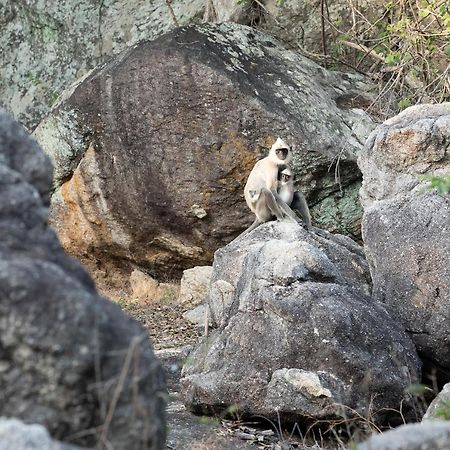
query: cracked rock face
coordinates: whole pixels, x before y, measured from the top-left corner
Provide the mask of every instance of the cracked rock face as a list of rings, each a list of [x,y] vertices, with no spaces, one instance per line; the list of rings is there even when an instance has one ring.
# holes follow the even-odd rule
[[[298,185],[321,213],[329,228],[358,234],[360,212],[355,194],[360,187],[355,158],[373,125],[368,116],[357,106],[362,94],[371,90],[361,78],[345,74],[328,72],[300,55],[284,50],[277,41],[248,27],[231,24],[218,25],[180,28],[152,42],[142,43],[118,56],[68,91],[51,115],[37,129],[35,135],[55,165],[56,194],[53,198],[51,217],[65,248],[78,257],[102,262],[107,258],[144,267],[153,274],[180,275],[184,268],[210,263],[214,251],[252,222],[252,215],[243,199],[243,189],[247,176],[257,160],[267,155],[268,147],[280,136],[293,146]],[[340,157],[340,185],[328,167]]]
[[[295,223],[284,221],[265,224],[216,252],[208,300],[212,325],[216,328],[190,356],[183,369],[181,384],[184,401],[189,408],[197,412],[221,411],[234,404],[243,413],[274,418],[279,414],[286,419],[348,417],[352,415],[351,409],[365,416],[372,400],[375,413],[382,408],[398,408],[404,396],[404,389],[420,378],[420,363],[412,341],[383,307],[375,303],[369,296],[368,268],[361,248],[350,239],[316,229],[309,233]],[[382,414],[374,414],[381,421]]]
[[[148,343],[148,336],[139,324],[125,315],[118,306],[99,296],[91,279],[82,267],[63,252],[55,233],[47,223],[49,195],[51,184],[51,163],[39,147],[16,122],[0,110],[0,383],[2,394],[0,405],[0,416],[17,417],[27,423],[37,423],[45,426],[54,438],[92,446],[100,440],[112,443],[117,450],[134,449],[162,449],[165,439],[165,387],[161,368]]]
[[[387,121],[373,132],[358,160],[363,176],[361,195],[364,207],[363,228],[364,243],[373,281],[373,297],[400,315],[406,330],[412,335],[422,359],[450,372],[450,350],[448,341],[450,297],[450,199],[424,188],[426,183],[419,179],[424,174],[447,175],[450,171],[450,103],[438,105],[422,105],[409,108],[397,116]]]

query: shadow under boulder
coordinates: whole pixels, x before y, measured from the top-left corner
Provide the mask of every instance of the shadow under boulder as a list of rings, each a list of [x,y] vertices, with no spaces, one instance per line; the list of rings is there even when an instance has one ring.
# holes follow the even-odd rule
[[[309,233],[296,223],[283,221],[265,224],[216,252],[208,300],[213,325],[217,327],[191,355],[183,370],[181,388],[186,405],[195,412],[224,411],[233,404],[241,413],[275,418],[279,415],[289,420],[352,417],[355,413],[367,416],[370,407],[380,421],[387,412],[376,414],[382,408],[397,408],[406,400],[405,389],[420,379],[420,363],[413,344],[399,323],[395,322],[383,307],[374,303],[368,295],[369,281],[368,268],[361,248],[350,239],[316,229]]]
[[[122,312],[119,307],[98,295],[92,281],[79,264],[64,254],[55,233],[48,225],[47,220],[52,171],[50,161],[21,127],[0,110],[0,383],[2,394],[0,405],[0,416],[18,417],[26,423],[37,423],[46,427],[53,438],[89,446],[96,444],[101,448],[113,444],[115,450],[138,449],[161,449],[165,441],[165,385],[161,368],[150,347],[147,335],[141,326]]]

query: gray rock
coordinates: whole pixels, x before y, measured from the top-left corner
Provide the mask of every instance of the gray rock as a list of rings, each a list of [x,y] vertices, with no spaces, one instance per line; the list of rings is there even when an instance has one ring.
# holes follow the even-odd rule
[[[326,17],[324,30],[322,29],[320,3],[313,0],[289,0],[281,3],[277,0],[263,0],[256,2],[235,2],[224,0],[212,0],[214,14],[209,15],[210,20],[219,22],[230,21],[254,26],[261,30],[265,30],[269,33],[282,41],[286,47],[292,48],[307,52],[319,58],[323,51],[323,35],[325,39],[325,44],[328,52],[336,51],[336,45],[337,37],[347,33],[351,34],[355,24],[355,12],[345,0],[335,0],[326,4]],[[357,4],[357,12],[374,23],[386,10],[378,0],[366,0]]]
[[[0,49],[0,106],[4,106],[22,123],[30,129],[34,128],[48,111],[60,93],[77,79],[83,76],[91,69],[104,61],[110,56],[140,41],[153,38],[175,27],[165,0],[120,0],[109,3],[98,0],[67,0],[60,2],[36,1],[29,3],[10,1],[2,2],[0,6]],[[205,0],[172,0],[172,4],[175,14],[180,25],[201,21],[204,9]]]
[[[48,226],[47,219],[51,171],[50,163],[36,144],[10,117],[0,112],[0,385],[2,389],[0,415],[14,416],[28,423],[37,423],[45,426],[54,438],[64,440],[69,437],[82,445],[93,445],[101,439],[112,443],[116,450],[134,448],[161,449],[165,439],[165,389],[162,370],[149,345],[147,335],[141,326],[122,312],[118,306],[99,296],[91,279],[82,267],[64,253],[53,230]]]
[[[450,420],[450,383],[446,383],[442,389],[429,406],[422,419],[422,421],[439,419]]]
[[[157,275],[179,276],[184,269],[197,265],[209,264],[216,249],[225,244],[252,222],[252,215],[243,199],[243,186],[254,163],[268,152],[268,148],[279,135],[295,148],[294,166],[298,179],[298,185],[307,195],[312,207],[330,197],[328,219],[330,228],[350,233],[360,221],[361,211],[356,196],[360,178],[355,159],[373,125],[369,117],[360,109],[343,104],[342,99],[370,96],[371,86],[360,76],[329,72],[302,56],[285,50],[277,41],[248,27],[231,24],[180,27],[152,42],[142,43],[116,57],[67,93],[49,117],[37,128],[35,136],[55,164],[55,185],[57,191],[52,200],[52,221],[66,250],[84,260],[132,262]],[[340,182],[328,167],[340,159]],[[345,203],[354,205],[349,208],[339,208]]]
[[[378,435],[374,435],[364,442],[356,447],[357,450],[448,450],[450,447],[450,422],[446,421],[431,421],[423,424],[407,424]]]
[[[198,305],[198,306],[190,310],[186,311],[183,315],[184,319],[185,318],[192,323],[196,324],[200,328],[204,326],[205,320],[206,308],[208,307],[205,305]]]
[[[180,288],[180,293],[178,299],[179,303],[189,304],[193,306],[197,306],[205,302],[212,274],[212,266],[198,266],[184,271],[181,279]]]
[[[253,20],[258,18],[259,12],[251,2],[231,2],[227,0],[208,0],[207,3],[209,7],[206,12],[205,19],[210,22],[215,22],[219,23],[228,22],[233,22],[246,25],[250,25]]]
[[[386,305],[401,318],[407,331],[412,337],[422,358],[449,371],[450,367],[450,354],[448,343],[450,296],[450,276],[449,253],[450,231],[450,199],[424,188],[425,182],[419,180],[423,174],[446,174],[450,172],[450,103],[439,105],[422,105],[410,108],[381,125],[370,137],[358,161],[364,177],[361,196],[365,210],[362,224],[364,243],[373,281],[373,296],[375,300]]]
[[[82,448],[52,440],[48,432],[43,426],[35,424],[28,425],[16,419],[0,418],[0,450],[82,450]]]
[[[383,307],[374,303],[367,294],[369,289],[367,265],[360,247],[348,238],[333,235],[317,229],[309,233],[292,221],[267,223],[216,252],[209,298],[212,320],[218,328],[191,354],[183,369],[181,384],[182,394],[187,407],[197,412],[224,410],[234,404],[241,412],[275,418],[278,414],[292,421],[307,417],[312,418],[348,417],[355,411],[365,415],[372,400],[375,412],[383,408],[398,408],[404,396],[404,389],[420,378],[420,364],[413,343]]]

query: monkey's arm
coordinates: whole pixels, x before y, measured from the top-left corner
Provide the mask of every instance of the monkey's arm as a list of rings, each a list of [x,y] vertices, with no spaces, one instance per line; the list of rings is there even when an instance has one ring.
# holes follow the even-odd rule
[[[296,214],[295,213],[287,203],[283,201],[283,200],[277,192],[273,192],[273,196],[275,199],[276,203],[281,210],[282,210],[284,217],[289,217],[297,222],[300,222]]]
[[[269,161],[269,162],[270,163],[265,165],[265,186],[270,192],[275,193],[277,192],[278,184],[278,179],[279,173],[278,166]]]
[[[297,191],[294,194],[293,200],[291,204],[291,208],[298,211],[303,219],[307,228],[307,229],[311,229],[311,217],[308,205],[304,196],[301,192]]]

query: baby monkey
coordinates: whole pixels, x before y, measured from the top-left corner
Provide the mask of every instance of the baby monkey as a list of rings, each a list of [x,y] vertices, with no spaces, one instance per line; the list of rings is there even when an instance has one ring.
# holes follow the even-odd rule
[[[282,139],[278,138],[271,148],[268,156],[256,162],[256,163],[249,175],[247,182],[244,188],[244,194],[246,202],[251,211],[256,215],[255,220],[251,226],[238,237],[243,236],[257,227],[261,224],[269,221],[275,219],[281,220],[289,217],[297,222],[300,222],[295,213],[280,197],[277,191],[278,183],[278,178],[281,168],[286,168],[291,159],[291,153],[290,149]]]
[[[298,211],[304,222],[307,229],[311,229],[311,218],[309,208],[303,194],[299,191],[294,191],[294,178],[293,173],[289,166],[281,166],[278,175],[278,179],[277,192],[281,199],[294,210]]]

